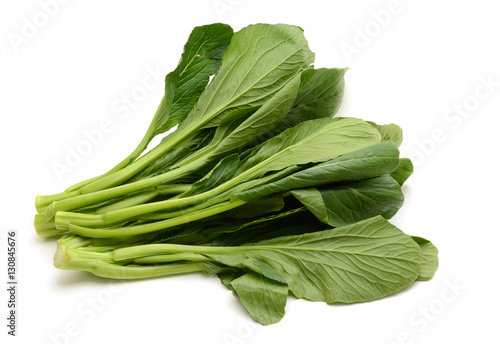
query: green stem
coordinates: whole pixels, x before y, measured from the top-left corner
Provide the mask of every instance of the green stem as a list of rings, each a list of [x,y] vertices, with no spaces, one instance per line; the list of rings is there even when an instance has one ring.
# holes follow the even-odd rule
[[[112,251],[113,247],[91,247],[93,240],[73,235],[67,235],[58,240],[58,246],[54,258],[54,266],[59,269],[88,271],[98,276],[110,278],[123,279],[134,279],[163,276],[184,273],[198,272],[202,271],[201,267],[195,263],[174,264],[170,264],[151,266],[121,265],[123,262],[116,265],[112,258]]]
[[[159,193],[155,188],[151,188],[144,191],[131,196],[113,203],[102,206],[96,209],[94,213],[96,214],[100,214],[113,211],[119,209],[138,205],[143,204],[151,200],[156,197]]]
[[[160,195],[169,195],[180,194],[185,192],[191,189],[192,185],[190,184],[174,184],[170,185],[158,185],[156,188]]]
[[[35,199],[35,206],[38,212],[41,213],[45,212],[49,205],[56,201],[64,200],[65,199],[79,195],[79,191],[78,190],[70,192],[66,193],[66,192],[50,195],[37,195]]]
[[[97,180],[69,193],[65,193],[47,196],[38,196],[36,202],[37,207],[44,207],[56,201],[62,201],[70,197],[92,193],[99,191],[107,191],[106,189],[117,185],[129,179],[157,159],[170,150],[174,148],[179,144],[197,135],[200,128],[224,110],[232,102],[228,102],[219,106],[210,113],[202,116],[194,122],[184,122],[185,126],[181,127],[169,136],[170,139],[164,141],[133,163],[126,166],[118,171]],[[144,187],[152,186],[158,184],[156,181],[134,189],[136,191]],[[52,216],[56,213],[49,210],[48,215]],[[69,210],[75,208],[57,209],[60,210]],[[195,166],[198,161],[193,161]],[[159,183],[169,180],[166,179]],[[131,191],[125,191],[126,194]]]
[[[168,200],[145,204],[136,205],[125,208],[118,207],[114,210],[103,213],[88,214],[86,213],[60,211],[55,215],[58,226],[62,228],[71,224],[84,227],[99,227],[115,225],[121,223],[134,219],[135,220],[142,219],[140,220],[152,221],[168,219],[183,216],[188,212],[192,212],[208,208],[215,205],[229,200],[225,198],[221,199],[213,198],[204,202],[193,205],[187,208],[180,205],[187,202],[187,198],[173,198]],[[180,210],[174,211],[164,211],[172,208],[173,201]],[[190,197],[189,204],[194,200]],[[157,212],[157,210],[163,210],[163,212]]]
[[[149,244],[145,245],[140,245],[129,247],[119,248],[111,252],[112,258],[116,262],[129,260],[133,260],[144,257],[164,255],[189,254],[194,254],[198,255],[223,253],[227,252],[247,250],[249,247],[241,246],[200,246],[192,245],[170,244]]]
[[[54,260],[54,264],[56,268],[70,270],[80,270],[90,272],[97,276],[116,279],[138,279],[163,276],[186,273],[201,272],[201,268],[197,263],[170,264],[150,266],[134,266],[126,265],[126,266],[114,264],[110,262],[93,258],[88,258],[81,251],[69,250],[63,246],[58,248]]]
[[[57,211],[65,211],[79,208],[113,198],[122,196],[150,187],[169,181],[173,182],[177,178],[181,177],[186,173],[190,173],[197,168],[197,164],[202,164],[202,161],[196,161],[189,165],[185,165],[160,175],[135,182],[119,186],[104,190],[98,191],[83,195],[79,195],[70,198],[52,202],[45,211],[45,215],[47,220],[53,217]]]
[[[69,198],[81,194],[81,189],[110,175],[118,171],[127,166],[137,158],[147,147],[153,136],[155,128],[156,117],[160,115],[162,111],[165,111],[165,98],[164,96],[146,133],[139,144],[131,154],[107,172],[101,175],[82,181],[67,188],[64,192],[51,195],[37,196],[35,203],[36,208],[40,212],[44,211],[47,206],[53,202]]]
[[[99,215],[85,214],[74,215],[73,220],[79,221],[87,226],[101,226],[122,221],[126,219],[152,212],[163,211],[189,206],[206,200],[219,195],[242,182],[255,176],[261,167],[268,163],[274,157],[270,157],[228,181],[215,188],[199,194],[183,198],[177,198],[125,208]],[[170,179],[169,175],[182,174],[186,170],[192,169],[191,165],[187,164],[179,168],[158,176],[106,190],[76,197],[61,201],[52,203],[46,210],[46,218],[50,219],[56,212],[60,211],[73,209],[81,207],[91,202],[101,201],[110,197],[115,197],[127,191],[132,192],[144,185],[157,182],[157,178]],[[64,226],[72,222],[71,213],[60,213],[58,222],[57,228]],[[199,160],[195,160],[191,164],[199,164]],[[219,200],[222,202],[225,198]],[[88,222],[84,222],[86,218]],[[77,230],[82,226],[78,226]]]
[[[69,192],[77,190],[115,172],[125,167],[135,160],[147,147],[149,143],[154,136],[154,132],[156,127],[156,121],[159,116],[163,116],[167,110],[165,101],[167,97],[163,96],[161,101],[149,126],[146,132],[141,141],[131,154],[124,159],[107,172],[99,176],[94,177],[81,182],[74,185],[66,189],[65,192]]]
[[[191,184],[176,184],[172,185],[164,185],[155,187],[150,189],[146,189],[139,193],[108,205],[103,206],[97,209],[94,213],[97,214],[101,214],[105,213],[146,203],[156,197],[160,195],[177,195],[187,191],[191,188]]]
[[[98,229],[79,226],[72,224],[66,219],[64,217],[64,212],[60,212],[56,217],[56,228],[61,229],[69,229],[72,233],[86,237],[97,238],[109,238],[142,234],[162,230],[184,224],[190,222],[200,220],[211,216],[216,215],[235,208],[246,203],[243,201],[238,200],[215,206],[190,213],[174,218],[145,224],[112,229],[104,228]]]
[[[143,265],[152,264],[158,264],[175,262],[182,261],[196,261],[194,262],[203,261],[211,261],[213,260],[205,256],[199,254],[187,253],[179,253],[175,254],[159,255],[150,256],[134,259],[134,263]]]
[[[50,238],[60,236],[68,232],[66,230],[62,230],[56,229],[55,224],[55,219],[53,219],[46,221],[44,214],[36,214],[34,221],[34,226],[37,233],[41,238]]]
[[[192,132],[186,132],[178,133],[174,132],[170,140],[167,140],[160,144],[133,163],[110,175],[104,177],[79,189],[81,195],[83,195],[113,187],[126,181],[146,167],[152,162],[159,158],[170,150],[174,148],[184,140],[191,136]]]
[[[75,184],[65,189],[63,193],[59,193],[62,195],[65,193],[68,193],[79,189],[84,186],[89,184],[97,180],[102,177],[111,173],[113,169],[112,169],[106,173],[105,174],[96,176],[85,180]]]
[[[114,186],[123,182],[135,175],[151,163],[159,158],[163,155],[183,142],[197,135],[199,129],[226,108],[230,103],[223,104],[208,114],[206,114],[194,122],[189,123],[185,126],[175,131],[169,139],[163,142],[140,158],[132,164],[127,166],[119,171],[96,181],[85,186],[80,189],[81,194],[93,192]]]
[[[197,160],[201,159],[205,159],[210,156],[211,153],[216,149],[216,145],[212,141],[211,143],[204,147],[186,156],[179,161],[175,163],[175,166],[182,166],[188,164],[190,164]]]
[[[170,264],[151,266],[121,266],[99,261],[95,261],[89,266],[88,264],[84,270],[90,272],[97,276],[101,277],[117,279],[140,279],[174,275],[197,272],[202,272],[201,267],[196,263],[190,263]]]

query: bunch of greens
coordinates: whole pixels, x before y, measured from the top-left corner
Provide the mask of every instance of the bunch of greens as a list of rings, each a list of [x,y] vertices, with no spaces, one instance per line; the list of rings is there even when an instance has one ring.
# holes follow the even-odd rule
[[[275,323],[283,317],[287,296],[331,303],[352,303],[378,299],[408,286],[416,280],[429,280],[437,268],[437,250],[428,240],[407,235],[386,221],[396,214],[403,202],[402,186],[413,171],[411,160],[398,157],[403,134],[397,124],[381,125],[355,118],[332,118],[341,104],[346,68],[316,69],[312,66],[314,58],[300,28],[287,25],[253,24],[235,33],[225,24],[213,24],[194,28],[189,38],[177,68],[166,76],[164,96],[147,132],[135,150],[107,173],[77,184],[58,194],[36,197],[35,229],[41,237],[60,237],[53,265],[62,269],[84,270],[106,278],[136,279],[192,272],[215,274],[238,297],[254,319],[264,324]],[[146,151],[153,137],[169,132],[156,147]]]

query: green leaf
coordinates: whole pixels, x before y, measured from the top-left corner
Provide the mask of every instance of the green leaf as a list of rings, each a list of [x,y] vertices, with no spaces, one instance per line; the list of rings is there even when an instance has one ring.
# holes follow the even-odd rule
[[[396,144],[398,148],[401,144],[403,140],[403,135],[402,130],[399,126],[395,124],[379,125],[373,122],[368,122],[380,132],[383,141],[391,141]]]
[[[288,231],[289,226],[300,224],[306,224],[310,227],[314,226],[315,222],[320,222],[304,207],[293,209],[251,220],[244,221],[240,220],[236,222],[225,221],[223,225],[213,225],[207,224],[205,230],[201,233],[207,236],[212,241],[212,245],[221,246],[231,246],[240,245],[244,243],[259,241],[260,239],[256,240],[256,238],[268,239],[269,237],[263,237],[272,232],[276,232],[285,227]],[[327,228],[323,225],[323,229]]]
[[[230,271],[223,271],[217,274],[217,275],[222,283],[227,287],[232,290],[230,286],[230,282],[231,282],[236,278],[242,275],[241,271],[242,272],[245,273],[244,270],[240,269],[234,269],[233,270],[241,273],[236,274]],[[204,273],[209,274],[213,274],[215,273],[210,273],[209,270],[204,269]],[[202,263],[205,264],[205,262]]]
[[[219,246],[230,246],[246,244],[274,238],[282,236],[299,235],[307,233],[311,233],[327,229],[332,227],[323,224],[318,220],[305,208],[299,208],[305,211],[301,213],[302,217],[292,216],[292,214],[275,221],[271,220],[264,223],[256,224],[243,228],[239,231],[223,234],[213,240],[212,245]],[[295,218],[296,223],[289,223]]]
[[[238,168],[240,162],[238,154],[232,154],[222,159],[207,175],[192,185],[191,189],[180,196],[185,197],[190,195],[208,190],[213,188],[226,182],[232,178],[235,174]]]
[[[283,24],[274,25],[262,24],[248,26],[235,33],[223,57],[221,66],[218,72],[200,97],[198,102],[186,118],[179,129],[193,124],[197,129],[217,117],[221,118],[229,111],[240,108],[247,108],[258,107],[263,104],[298,74],[313,62],[314,55],[309,49],[301,29],[297,27]]]
[[[209,131],[202,131],[199,135],[188,142],[184,145],[180,145],[172,150],[167,152],[157,159],[152,162],[128,181],[132,182],[164,173],[178,167],[177,162],[200,149],[213,134]]]
[[[273,280],[280,283],[286,283],[282,275],[265,262],[249,259],[241,263],[244,267],[264,276],[269,279]]]
[[[241,275],[243,270],[235,268],[225,266],[221,264],[215,262],[205,261],[198,262],[204,274],[213,275],[224,276],[224,280],[220,280],[226,285],[227,285],[226,281],[229,282],[235,278]]]
[[[412,236],[412,238],[420,247],[422,253],[422,257],[421,270],[419,275],[418,280],[426,281],[432,279],[438,267],[439,263],[438,254],[438,250],[429,240],[416,236]]]
[[[167,75],[165,81],[165,96],[163,110],[158,112],[154,119],[154,124],[155,128],[152,134],[154,136],[164,132],[182,122],[198,100],[201,94],[205,89],[209,81],[210,76],[216,74],[220,66],[223,54],[230,42],[233,35],[233,31],[229,25],[217,23],[194,28],[186,44],[180,61],[176,69]]]
[[[286,284],[267,278],[263,275],[251,271],[249,272],[242,269],[238,269],[221,266],[210,262],[201,262],[200,264],[203,268],[204,273],[209,274],[217,274],[221,282],[233,292],[240,300],[251,316],[257,321],[264,325],[272,324],[280,321],[284,315],[288,292],[288,288]]]
[[[217,156],[233,152],[246,146],[253,146],[265,141],[286,129],[308,120],[332,116],[337,110],[341,103],[344,86],[344,76],[346,69],[323,69],[306,69],[278,92],[257,111],[249,117],[219,144],[213,155]]]
[[[263,104],[260,108],[236,128],[219,143],[218,142],[216,150],[212,154],[213,158],[236,151],[248,145],[255,137],[268,132],[273,129],[280,120],[285,117],[291,108],[298,93],[301,79],[299,75],[289,82],[270,99]]]
[[[201,253],[224,265],[243,268],[249,260],[265,262],[285,279],[291,291],[296,297],[316,301],[324,301],[328,303],[348,303],[368,301],[380,298],[398,291],[412,283],[419,275],[422,256],[420,248],[412,239],[380,216],[379,216],[347,226],[295,236],[286,236],[237,247],[198,247],[197,253]]]
[[[319,69],[308,69],[302,72],[300,88],[292,108],[284,120],[277,126],[291,127],[303,121],[325,117],[332,117],[338,110],[342,101],[344,90],[344,78],[347,68],[323,68]]]
[[[228,216],[234,218],[252,218],[271,212],[280,211],[284,206],[284,201],[282,195],[271,195],[273,196],[263,198],[252,202],[247,203],[233,210],[231,210],[225,213]]]
[[[392,177],[402,186],[411,175],[413,173],[414,169],[413,165],[411,160],[407,158],[401,158],[399,162],[399,164],[396,170],[395,170],[391,173],[391,177]]]
[[[387,219],[393,217],[403,204],[404,198],[400,185],[392,178],[387,175],[374,178],[355,182],[346,183],[319,188],[310,188],[306,189],[292,190],[291,194],[295,197],[305,206],[321,221],[332,226],[337,227],[350,224],[373,217],[373,216],[380,215]]]
[[[238,174],[248,170],[253,178],[258,178],[271,171],[277,171],[295,165],[323,162],[339,156],[380,142],[380,135],[375,129],[362,120],[354,118],[345,118],[339,119],[323,118],[300,123],[294,127],[286,130],[265,142],[260,148],[255,150],[243,160],[239,168]]]
[[[239,298],[243,305],[254,319],[263,325],[267,325],[279,322],[285,314],[285,306],[287,301],[288,291],[287,285],[267,278],[257,273],[249,272],[231,281],[228,285]]]
[[[267,183],[257,187],[249,188],[234,195],[236,197],[247,202],[271,194],[300,188],[304,188],[338,182],[361,180],[371,178],[390,173],[396,169],[399,163],[399,152],[396,146],[391,142],[383,142],[371,146],[360,149],[306,169],[289,175],[274,182]]]

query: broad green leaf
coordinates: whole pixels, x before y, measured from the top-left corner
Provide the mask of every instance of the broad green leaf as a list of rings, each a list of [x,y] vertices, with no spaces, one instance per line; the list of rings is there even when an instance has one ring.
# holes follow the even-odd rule
[[[367,122],[369,123],[377,129],[380,133],[383,141],[391,141],[396,144],[398,148],[401,144],[403,140],[403,135],[402,130],[398,125],[391,123],[392,124],[383,125],[379,125],[373,122]]]
[[[287,285],[267,278],[257,273],[249,272],[229,282],[228,285],[239,298],[243,305],[254,319],[263,325],[267,325],[279,322],[285,314],[285,306],[287,301],[288,291]]]
[[[258,144],[303,121],[332,116],[337,110],[340,105],[343,93],[345,69],[307,69],[287,84],[260,108],[243,122],[219,143],[213,155],[216,156],[233,152],[246,146]]]
[[[197,247],[203,254],[222,264],[235,267],[244,268],[249,259],[266,263],[284,278],[294,296],[315,301],[324,301],[328,303],[350,303],[374,300],[396,292],[411,284],[419,275],[422,256],[419,245],[411,238],[381,217],[377,216],[348,226],[295,236],[281,237],[243,246],[229,247]]]
[[[222,266],[209,262],[201,262],[200,264],[203,268],[204,273],[209,274],[217,274],[221,282],[233,292],[240,300],[251,316],[257,321],[265,325],[279,322],[284,315],[288,293],[288,289],[287,285],[254,272]]]
[[[403,204],[404,198],[400,185],[391,177],[387,175],[355,182],[345,183],[319,188],[312,188],[293,190],[290,193],[295,197],[315,215],[318,219],[324,223],[337,227],[350,224],[376,216],[380,215],[387,219],[393,217]]]
[[[263,104],[298,74],[313,62],[314,55],[309,49],[301,29],[297,27],[283,24],[274,25],[262,24],[248,26],[235,33],[223,57],[221,66],[218,72],[200,97],[198,102],[186,118],[179,129],[192,125],[196,128],[201,127],[218,116],[222,118],[224,114],[235,109],[258,107]]]
[[[248,172],[254,178],[258,178],[271,171],[277,171],[293,165],[301,165],[326,161],[342,155],[380,142],[380,136],[376,129],[360,119],[352,118],[333,119],[329,118],[323,118],[300,123],[294,127],[286,130],[265,142],[260,148],[252,152],[240,165],[238,173]]]
[[[429,240],[416,236],[412,236],[413,240],[420,246],[422,254],[422,258],[421,269],[418,280],[426,281],[432,279],[438,267],[439,263],[438,254],[438,250]]]
[[[411,160],[407,158],[401,158],[399,162],[399,164],[396,170],[395,170],[391,173],[391,177],[392,177],[402,186],[411,175],[413,173],[414,169],[413,165]]]
[[[371,178],[390,173],[396,169],[399,163],[399,152],[396,146],[391,142],[382,142],[372,146],[366,147],[327,161],[304,170],[289,175],[274,182],[269,182],[260,186],[249,188],[245,191],[237,192],[234,196],[245,201],[250,201],[271,194],[300,188],[304,188],[338,182],[361,180]]]
[[[186,44],[180,61],[176,69],[167,75],[165,81],[165,94],[163,110],[158,112],[154,119],[155,130],[153,131],[152,136],[160,134],[181,123],[196,103],[208,84],[210,76],[216,74],[220,66],[223,54],[230,42],[233,35],[233,31],[229,25],[217,23],[194,28]]]

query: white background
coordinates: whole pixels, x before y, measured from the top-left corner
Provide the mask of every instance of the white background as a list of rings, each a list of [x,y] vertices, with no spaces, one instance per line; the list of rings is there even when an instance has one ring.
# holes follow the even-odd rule
[[[259,1],[255,0],[187,1],[69,1],[46,7],[49,0],[3,1],[0,6],[0,93],[1,201],[0,342],[15,343],[277,343],[450,343],[499,343],[498,308],[499,183],[500,23],[495,1],[368,0],[364,1]],[[38,239],[32,225],[35,195],[59,192],[76,182],[105,171],[130,152],[142,136],[163,94],[161,84],[148,76],[156,73],[160,79],[175,66],[192,27],[219,21],[230,23],[236,31],[253,22],[286,23],[302,26],[314,52],[317,67],[351,67],[346,76],[346,95],[339,115],[360,117],[380,123],[396,122],[406,133],[401,155],[413,157],[417,170],[405,186],[406,204],[392,221],[407,233],[430,238],[440,250],[440,268],[432,281],[419,283],[389,298],[364,304],[339,306],[289,299],[283,321],[267,328],[253,323],[233,295],[215,278],[196,275],[141,281],[115,285],[86,273],[56,270],[51,264],[56,242]],[[13,229],[18,231],[19,269],[18,338],[7,337],[6,251],[5,232]],[[71,169],[58,176],[53,168],[86,140],[84,132],[98,131],[103,120],[112,126]],[[121,96],[132,96],[136,107],[124,106]],[[140,93],[144,80],[151,85],[145,93]],[[483,84],[490,79],[489,91]]]

